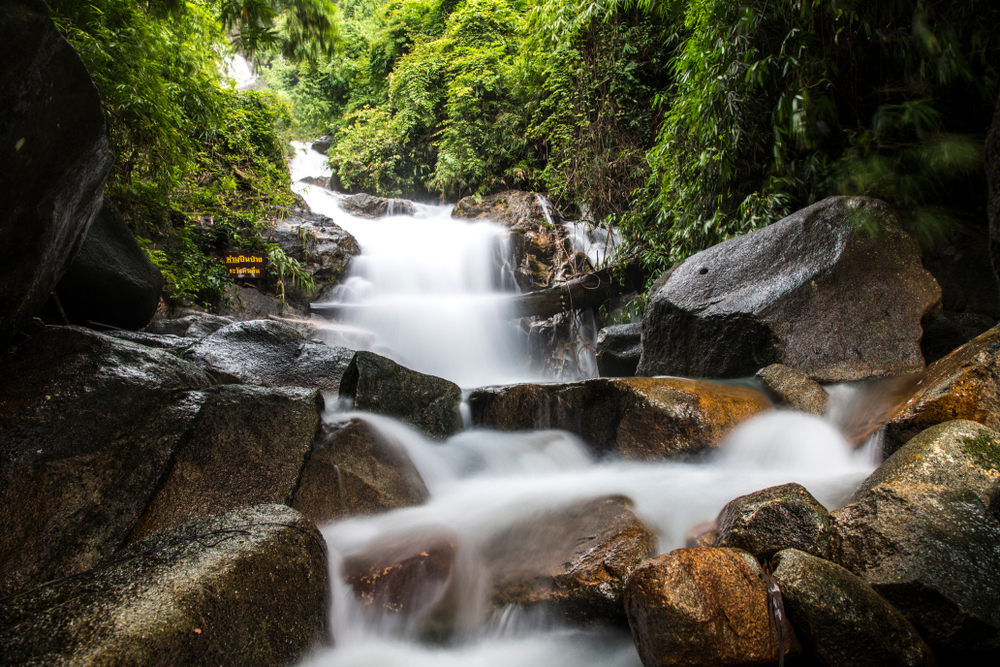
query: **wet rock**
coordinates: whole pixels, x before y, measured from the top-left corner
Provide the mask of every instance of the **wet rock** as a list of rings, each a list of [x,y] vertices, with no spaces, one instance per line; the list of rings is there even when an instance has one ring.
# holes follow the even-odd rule
[[[210,392],[186,441],[178,449],[169,475],[156,493],[130,537],[131,542],[159,530],[185,523],[197,518],[264,503],[290,504],[305,461],[318,432],[323,404],[318,391],[300,388],[267,388],[244,386],[224,386]]]
[[[822,415],[826,410],[829,397],[827,393],[820,384],[812,380],[803,373],[782,364],[773,364],[758,371],[755,378],[770,391],[774,393],[783,405],[808,414]]]
[[[282,300],[280,296],[266,293],[247,285],[228,285],[224,291],[224,299],[219,313],[224,316],[232,316],[240,321],[264,319],[270,316],[301,316],[305,314],[305,310],[288,300]]]
[[[596,348],[596,356],[599,372],[602,377],[631,377],[635,376],[641,352],[641,323],[614,325],[602,328],[598,334]]]
[[[536,193],[510,190],[483,197],[467,197],[459,200],[451,213],[453,217],[470,220],[490,220],[510,228],[510,243],[515,269],[515,282],[522,291],[533,291],[553,286],[579,273],[581,268],[575,259],[568,233],[561,215]],[[552,223],[547,219],[546,212],[552,217]]]
[[[352,215],[369,218],[378,218],[396,215],[413,215],[416,211],[413,202],[403,199],[394,199],[374,196],[364,193],[345,196],[340,203],[341,208]],[[331,179],[331,188],[333,183]]]
[[[350,517],[370,515],[421,504],[427,500],[428,492],[418,472],[405,452],[362,419],[354,419],[325,425],[323,435],[313,448],[303,471],[291,505],[314,522],[322,524]]]
[[[800,484],[792,483],[760,490],[737,498],[729,502],[720,513],[717,521],[716,540],[714,546],[738,548],[748,552],[760,559],[766,559],[783,549],[797,549],[821,557],[826,557],[829,549],[830,533],[829,512]]]
[[[292,386],[313,388],[332,392],[337,390],[354,352],[343,348],[336,348],[308,341],[292,327],[280,322],[269,320],[256,320],[231,324],[202,339],[182,353],[185,359],[208,370],[234,376],[244,383],[272,387]]]
[[[601,378],[576,383],[536,385],[528,384],[478,389],[469,396],[473,425],[509,431],[555,428],[566,430],[579,436],[599,453],[620,455],[630,459],[653,460],[665,458],[690,456],[717,445],[726,434],[741,422],[770,408],[770,403],[759,391],[746,387],[675,378]]]
[[[969,342],[996,325],[996,320],[986,315],[975,313],[958,313],[950,311],[944,311],[929,325],[924,328],[924,333],[921,343],[921,349],[927,363],[930,364],[942,358],[956,349]]]
[[[860,500],[830,513],[833,532],[831,560],[854,572],[905,616],[939,656],[945,656],[961,665],[1000,654],[1000,580],[1000,526],[974,492],[924,484],[894,485],[881,484],[868,491]]]
[[[170,462],[199,409],[212,379],[202,370],[167,353],[74,327],[49,327],[0,360],[0,597],[61,577],[86,570],[122,545],[169,468]]]
[[[938,485],[954,489],[967,489],[973,491],[987,504],[989,486],[1000,477],[1000,434],[975,422],[956,420],[932,427],[922,432],[893,454],[855,491],[852,500],[857,500],[880,484],[895,485],[917,483]]]
[[[821,382],[837,382],[920,371],[925,364],[920,351],[921,323],[940,312],[941,289],[921,264],[920,247],[901,229],[897,214],[881,201],[865,198],[834,197],[821,201],[778,222],[695,254],[675,269],[658,291],[650,294],[643,322],[643,352],[638,371],[639,375],[673,375],[703,377],[745,377],[770,364],[783,363]],[[879,225],[878,236],[868,233],[869,222]]]
[[[177,353],[181,352],[191,346],[194,342],[192,339],[170,334],[154,334],[143,332],[111,330],[103,333],[111,337],[156,349],[168,350]]]
[[[340,227],[329,217],[302,209],[291,208],[284,219],[277,222],[271,235],[273,240],[281,246],[288,256],[300,262],[302,266],[313,278],[317,293],[321,294],[340,282],[346,274],[351,259],[360,253],[360,248],[354,237]],[[296,289],[290,291],[290,296],[306,299],[307,295]]]
[[[0,45],[0,109],[4,110],[0,133],[0,200],[4,212],[0,218],[0,347],[38,312],[78,251],[89,226],[102,201],[105,181],[113,160],[107,147],[105,123],[99,95],[77,52],[64,39],[51,20],[48,8],[41,0],[1,0],[0,5],[0,29],[6,37]]]
[[[444,622],[454,622],[453,611],[446,608],[454,602],[451,598],[451,587],[456,574],[457,538],[451,533],[441,529],[392,537],[370,546],[362,551],[346,556],[343,565],[344,580],[352,587],[355,597],[366,612],[373,614],[409,614],[417,616],[413,625],[426,624],[428,615],[452,616]]]
[[[163,282],[162,274],[150,261],[119,212],[110,202],[105,200],[92,222],[80,250],[55,289],[65,313],[71,323],[82,324],[93,322],[133,331],[143,328],[150,323],[159,305]]]
[[[158,317],[146,326],[144,331],[151,334],[166,335],[172,335],[189,338],[202,338],[224,327],[240,321],[233,317],[215,315],[207,313],[198,313],[185,315],[177,318]]]
[[[610,497],[576,504],[562,511],[536,514],[515,523],[491,538],[482,550],[484,561],[491,573],[494,603],[498,605],[513,604],[528,608],[541,605],[552,608],[569,621],[589,625],[610,623],[624,625],[626,620],[622,603],[625,583],[634,570],[656,550],[656,538],[633,513],[631,502],[621,497]]]
[[[779,636],[770,612],[767,590],[757,561],[745,553],[729,549],[699,548],[677,550],[650,559],[641,564],[628,580],[625,593],[625,605],[637,650],[645,667],[676,665],[714,667],[728,665],[763,665],[776,663],[779,655]],[[790,626],[786,623],[786,656],[797,655],[801,649]]]
[[[911,397],[891,415],[885,427],[884,452],[887,457],[917,434],[937,424],[958,419],[975,421],[995,430],[1000,430],[1000,370],[1000,327],[994,327],[928,367]]]
[[[315,645],[329,640],[327,614],[329,590],[325,542],[314,526],[288,507],[264,505],[203,519],[152,535],[117,554],[114,559],[82,575],[42,587],[0,605],[0,642],[4,647],[3,663],[26,665],[225,665],[269,666],[296,663]]]
[[[432,437],[443,439],[462,430],[462,419],[460,411],[461,389],[455,384],[446,380],[414,371],[385,358],[370,352],[357,352],[344,372],[340,385],[340,396],[353,400],[355,409],[367,411],[390,416],[412,425]]]
[[[930,667],[936,664],[931,650],[908,621],[861,579],[841,566],[794,549],[777,552],[772,562],[774,579],[778,582],[788,616],[802,642],[813,649],[823,665],[830,667]]]
[[[325,155],[334,142],[334,137],[328,135],[324,135],[311,144],[311,149],[324,155]]]

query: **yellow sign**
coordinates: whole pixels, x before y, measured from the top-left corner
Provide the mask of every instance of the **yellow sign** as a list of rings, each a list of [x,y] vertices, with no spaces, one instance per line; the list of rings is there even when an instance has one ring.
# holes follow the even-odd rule
[[[258,279],[263,277],[264,257],[263,253],[247,252],[239,253],[227,253],[224,258],[229,275],[236,278],[251,278]]]

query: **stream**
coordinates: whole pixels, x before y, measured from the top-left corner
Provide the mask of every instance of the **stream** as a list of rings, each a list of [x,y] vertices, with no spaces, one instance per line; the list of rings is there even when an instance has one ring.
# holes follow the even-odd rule
[[[697,463],[675,462],[641,463],[595,458],[577,437],[554,429],[511,434],[471,428],[442,443],[429,441],[407,426],[386,417],[344,411],[331,396],[324,419],[331,423],[360,416],[410,456],[431,494],[426,504],[371,517],[352,519],[321,527],[329,548],[332,589],[331,631],[337,645],[309,659],[310,666],[371,666],[637,667],[641,664],[628,629],[586,629],[568,626],[541,614],[506,607],[489,613],[487,575],[477,555],[485,543],[512,524],[592,498],[620,493],[633,501],[635,514],[657,535],[659,553],[684,546],[686,533],[700,522],[712,521],[728,500],[759,489],[790,482],[800,483],[830,510],[845,503],[852,489],[874,469],[873,445],[853,451],[837,428],[863,388],[843,385],[830,393],[834,406],[826,419],[785,411],[770,412],[741,426],[708,458]],[[548,380],[528,371],[516,328],[503,315],[512,284],[503,278],[502,226],[451,219],[449,206],[418,205],[416,215],[369,220],[349,215],[339,208],[340,195],[298,183],[295,187],[316,212],[327,215],[357,238],[363,253],[353,262],[349,278],[328,297],[344,305],[344,316],[328,327],[331,343],[375,351],[413,369],[451,379],[467,391],[482,386]],[[442,531],[454,536],[458,547],[453,584],[456,594],[456,632],[445,642],[423,639],[420,618],[375,617],[362,611],[341,574],[344,559],[387,540]],[[299,150],[291,165],[293,180],[325,174],[325,157],[315,152]]]

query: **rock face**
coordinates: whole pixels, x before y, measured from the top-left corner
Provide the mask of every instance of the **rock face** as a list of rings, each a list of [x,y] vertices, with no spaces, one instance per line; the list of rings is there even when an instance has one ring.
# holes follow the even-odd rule
[[[988,489],[1000,476],[1000,434],[975,422],[956,420],[935,426],[922,432],[893,454],[870,476],[866,479],[854,494],[853,500],[859,499],[880,484],[898,485],[916,483],[937,485],[953,489],[967,489],[976,493],[984,503],[988,503]]]
[[[527,384],[476,390],[469,397],[473,425],[508,431],[551,428],[565,429],[579,436],[600,454],[612,453],[633,459],[652,460],[693,455],[718,444],[729,431],[743,421],[770,408],[770,404],[760,392],[746,387],[674,378],[601,378],[575,383],[539,385]]]
[[[639,375],[675,375],[701,377],[743,377],[773,363],[783,363],[823,383],[915,372],[924,367],[919,345],[923,322],[940,312],[941,289],[921,264],[920,248],[900,227],[896,214],[883,202],[869,198],[828,198],[769,226],[702,251],[676,267],[659,289],[650,295],[642,327],[643,352],[638,371]],[[875,237],[864,229],[874,223],[880,229]]]
[[[764,665],[776,662],[779,655],[779,638],[776,625],[771,616],[767,591],[760,568],[755,560],[742,552],[726,549],[697,548],[676,550],[647,560],[633,573],[626,585],[625,605],[636,646],[645,667],[681,665],[688,667],[736,665]],[[791,627],[786,620],[786,656],[798,654],[800,648]]]
[[[254,320],[231,324],[202,339],[183,353],[185,359],[212,372],[234,377],[244,383],[272,387],[292,386],[313,388],[332,392],[337,390],[354,353],[350,350],[332,347],[308,341],[297,330],[286,324],[271,320]]]
[[[515,270],[515,281],[520,289],[525,292],[543,289],[564,281],[574,275],[586,272],[588,268],[584,259],[583,263],[572,252],[567,230],[559,213],[550,207],[548,213],[556,224],[550,223],[546,216],[548,204],[536,193],[520,191],[505,191],[481,198],[467,197],[458,201],[452,213],[453,217],[471,220],[491,220],[510,228],[510,242]]]
[[[888,456],[917,434],[934,425],[957,419],[975,421],[995,430],[1000,429],[1000,368],[1000,327],[995,327],[928,367],[911,398],[890,417],[885,428],[884,452]]]
[[[329,217],[302,209],[292,208],[285,219],[278,221],[271,235],[274,241],[279,244],[288,256],[299,261],[315,282],[317,294],[322,294],[341,281],[348,269],[351,259],[361,252],[356,239],[332,221]]]
[[[131,540],[208,515],[221,514],[234,509],[265,503],[290,504],[303,467],[319,428],[322,400],[317,391],[300,388],[268,388],[241,386],[224,386],[210,392],[187,439],[176,453],[171,472],[152,500],[131,536]]]
[[[236,318],[203,313],[198,313],[175,318],[163,318],[155,319],[145,327],[145,332],[153,334],[170,335],[194,339],[200,339],[224,327],[237,322]]]
[[[152,320],[158,306],[163,285],[163,278],[158,268],[151,263],[117,209],[106,200],[93,220],[78,254],[55,288],[70,323],[81,324],[91,321],[133,331],[143,328]]]
[[[320,524],[356,516],[366,516],[404,507],[422,504],[428,497],[426,486],[406,453],[379,434],[377,430],[362,419],[355,419],[324,425],[323,434],[312,450],[304,468],[292,503],[293,507],[315,522]]]
[[[830,537],[830,523],[828,511],[801,485],[793,483],[762,490],[737,498],[727,504],[719,514],[715,546],[737,548],[746,551],[760,559],[767,559],[783,549],[798,549],[823,558],[828,554]]]
[[[99,95],[79,56],[58,32],[42,0],[1,0],[0,5],[0,28],[6,36],[0,47],[0,109],[4,109],[0,127],[0,255],[0,346],[29,321],[46,301],[78,250],[92,219],[101,204],[105,181],[113,160],[107,148],[105,124]]]
[[[832,667],[931,667],[936,664],[931,650],[908,621],[861,579],[838,565],[794,549],[777,552],[774,558],[774,578],[778,582],[789,618],[803,643],[812,647],[823,664]]]
[[[325,542],[314,526],[288,507],[265,505],[207,518],[150,536],[118,554],[115,559],[78,577],[42,587],[0,605],[0,634],[5,664],[128,665],[236,664],[261,667],[295,663],[313,646],[328,639],[327,612],[329,591]]]
[[[377,218],[395,215],[413,215],[416,211],[414,204],[410,201],[403,199],[394,199],[375,196],[364,193],[344,197],[341,201],[341,208],[347,212],[357,216],[369,218]]]
[[[413,371],[385,358],[370,352],[357,352],[344,372],[340,385],[340,396],[354,400],[355,409],[391,416],[414,426],[432,437],[445,438],[462,430],[462,419],[460,411],[461,389],[455,384],[443,379]]]
[[[1000,597],[1000,526],[974,492],[924,484],[882,484],[873,488],[858,501],[831,513],[833,533],[831,559],[859,576],[906,617],[937,654],[968,664],[1000,653],[1000,607],[995,603]]]
[[[578,504],[563,511],[533,517],[515,524],[493,537],[482,549],[483,558],[491,573],[494,603],[498,605],[513,604],[528,608],[540,605],[553,608],[567,620],[585,624],[607,623],[624,625],[626,620],[622,603],[625,583],[636,567],[656,551],[656,537],[635,517],[628,499],[611,497]]]
[[[239,320],[247,320],[264,319],[270,316],[300,316],[304,314],[304,309],[295,306],[291,299],[284,302],[280,297],[262,292],[253,287],[246,285],[229,285],[224,291],[225,299],[219,313],[224,316],[232,316]]]
[[[169,354],[73,327],[47,329],[0,359],[0,597],[64,576],[85,570],[111,554],[125,540],[169,468],[170,462],[203,402],[211,380],[204,371]]]
[[[599,371],[602,377],[631,377],[635,376],[641,353],[641,323],[614,325],[603,328],[598,334],[596,358]]]
[[[769,390],[774,393],[783,405],[808,414],[821,415],[826,411],[829,396],[820,384],[810,379],[803,373],[782,364],[774,364],[762,369],[754,377]]]

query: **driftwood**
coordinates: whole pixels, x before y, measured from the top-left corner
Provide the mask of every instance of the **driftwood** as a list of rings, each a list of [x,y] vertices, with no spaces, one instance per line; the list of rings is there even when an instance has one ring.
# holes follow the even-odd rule
[[[614,297],[643,290],[645,275],[636,260],[629,260],[622,264],[581,275],[555,287],[529,293],[511,296],[505,315],[511,319],[534,316],[547,318],[565,311],[599,306]],[[310,312],[332,319],[358,306],[348,304],[310,303]]]

